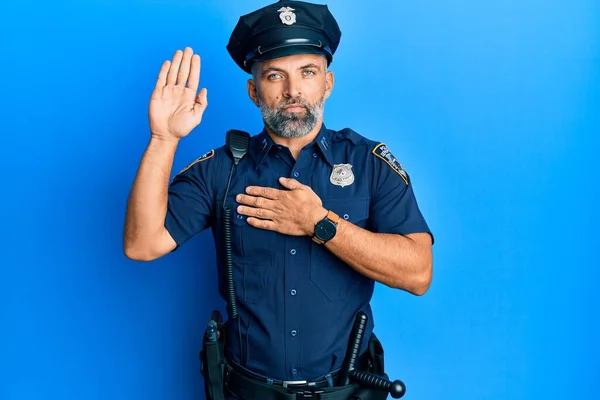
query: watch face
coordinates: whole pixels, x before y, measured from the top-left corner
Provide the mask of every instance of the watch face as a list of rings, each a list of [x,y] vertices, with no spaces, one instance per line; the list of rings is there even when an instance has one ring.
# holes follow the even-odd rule
[[[326,219],[317,223],[315,230],[315,235],[318,239],[322,240],[327,241],[331,239],[335,236],[336,231],[336,227],[334,223]]]

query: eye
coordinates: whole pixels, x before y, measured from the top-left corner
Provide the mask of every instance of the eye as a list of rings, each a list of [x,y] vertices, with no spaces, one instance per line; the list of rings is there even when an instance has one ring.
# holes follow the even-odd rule
[[[314,75],[316,74],[315,71],[311,70],[304,70],[303,72],[306,74]]]
[[[272,79],[276,79],[281,76],[280,75],[276,73],[272,73],[267,76],[267,79],[272,80]]]

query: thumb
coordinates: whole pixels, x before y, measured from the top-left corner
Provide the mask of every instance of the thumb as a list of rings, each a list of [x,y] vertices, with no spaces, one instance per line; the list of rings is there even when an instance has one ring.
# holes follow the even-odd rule
[[[283,177],[280,177],[279,180],[280,182],[285,188],[293,190],[296,189],[301,189],[303,185],[295,179]]]
[[[194,113],[198,113],[202,114],[208,105],[207,92],[207,88],[202,88],[204,89],[201,89],[197,96],[195,100],[194,111]]]

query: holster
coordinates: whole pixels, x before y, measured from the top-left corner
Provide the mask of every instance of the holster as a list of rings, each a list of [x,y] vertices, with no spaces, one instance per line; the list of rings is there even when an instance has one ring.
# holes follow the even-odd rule
[[[372,333],[368,345],[366,353],[362,356],[367,360],[363,360],[361,369],[366,368],[366,372],[372,373],[380,376],[389,379],[388,375],[385,373],[384,362],[384,351],[381,343],[374,333]],[[352,396],[351,399],[356,400],[386,400],[389,394],[387,391],[361,386],[357,390]]]
[[[226,332],[225,325],[222,323],[221,316],[218,310],[214,310],[209,321],[209,326],[206,330],[203,340],[203,345],[200,354],[200,358],[201,364],[200,371],[204,379],[204,383],[206,400],[225,400],[223,380],[225,365],[225,353],[224,344],[226,340]],[[216,341],[214,338],[214,332],[211,328],[211,323],[215,323],[217,327],[217,332]]]
[[[368,343],[368,347],[367,351],[369,355],[370,360],[372,363],[371,370],[370,372],[380,375],[385,375],[384,360],[384,351],[381,343],[373,332],[372,335]]]

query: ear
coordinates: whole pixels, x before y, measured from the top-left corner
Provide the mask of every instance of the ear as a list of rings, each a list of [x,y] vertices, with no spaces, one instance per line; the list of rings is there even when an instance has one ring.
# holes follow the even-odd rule
[[[258,107],[259,107],[259,102],[256,83],[251,77],[247,82],[247,88],[248,94],[253,103]]]
[[[329,98],[330,95],[334,85],[334,75],[332,71],[327,71],[326,73],[325,92],[324,97],[325,99]]]

